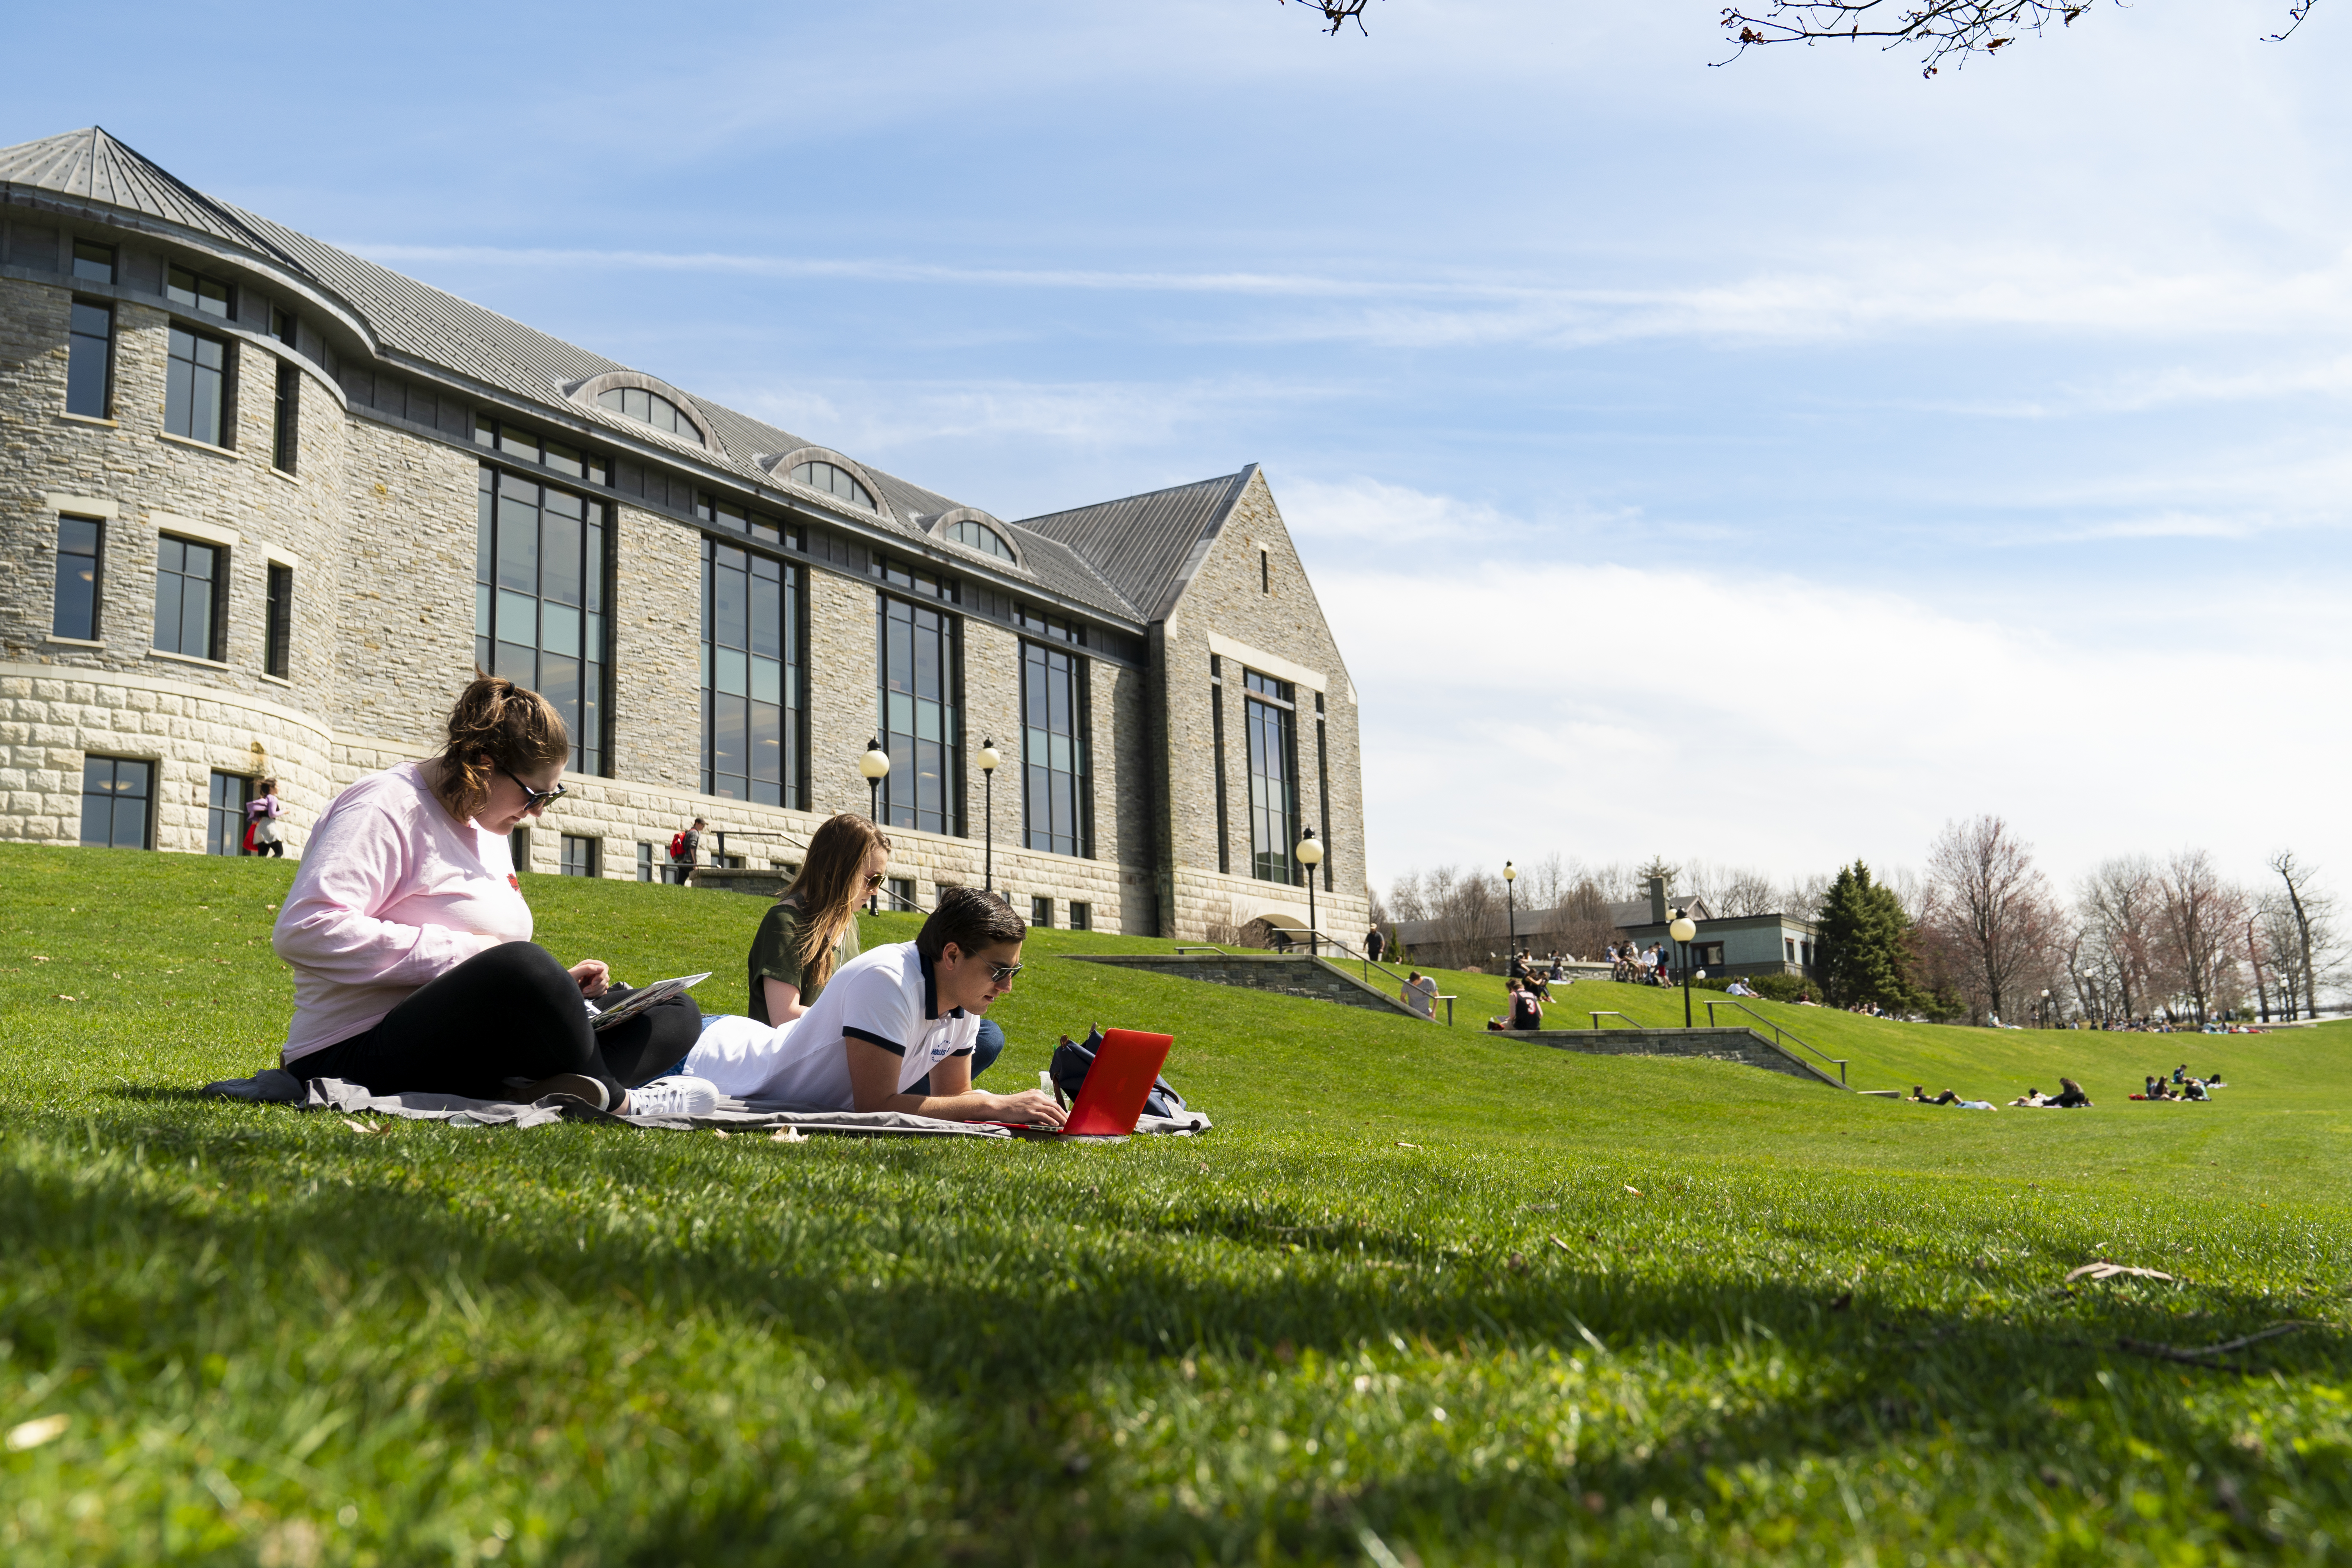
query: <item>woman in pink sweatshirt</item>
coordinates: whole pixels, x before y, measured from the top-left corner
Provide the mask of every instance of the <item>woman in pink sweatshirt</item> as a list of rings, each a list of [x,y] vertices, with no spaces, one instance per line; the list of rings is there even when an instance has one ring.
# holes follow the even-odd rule
[[[629,1089],[682,1058],[700,1033],[698,1010],[663,1004],[599,1036],[584,1002],[608,990],[607,965],[593,959],[567,968],[531,939],[534,925],[510,860],[508,834],[561,795],[570,742],[562,718],[543,697],[499,678],[479,677],[466,688],[449,715],[442,754],[362,778],[337,796],[313,828],[273,934],[273,948],[296,972],[295,1010],[282,1061],[297,1077],[345,1079],[381,1094],[424,1090],[493,1100],[572,1093],[604,1110],[625,1110]]]

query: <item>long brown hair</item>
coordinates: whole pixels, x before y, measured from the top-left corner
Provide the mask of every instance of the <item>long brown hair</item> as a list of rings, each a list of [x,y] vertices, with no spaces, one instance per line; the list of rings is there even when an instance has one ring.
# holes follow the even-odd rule
[[[530,771],[570,761],[569,733],[561,715],[543,696],[501,678],[478,674],[460,694],[446,718],[446,744],[439,756],[436,795],[460,822],[472,819],[487,804],[494,773],[500,766],[511,771]]]
[[[856,907],[865,895],[863,867],[870,849],[877,846],[888,853],[891,840],[868,818],[844,812],[830,818],[813,834],[804,863],[782,899],[798,899],[803,916],[796,956],[803,976],[803,994],[823,985],[831,975],[836,943],[854,921]]]

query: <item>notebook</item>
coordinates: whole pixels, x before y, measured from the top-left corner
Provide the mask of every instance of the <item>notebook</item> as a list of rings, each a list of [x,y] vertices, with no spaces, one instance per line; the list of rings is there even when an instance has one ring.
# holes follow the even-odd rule
[[[638,1015],[646,1009],[672,996],[680,994],[709,977],[712,971],[692,975],[662,980],[633,991],[608,1007],[598,1010],[593,1002],[588,1004],[592,1013],[592,1029],[601,1032]]]

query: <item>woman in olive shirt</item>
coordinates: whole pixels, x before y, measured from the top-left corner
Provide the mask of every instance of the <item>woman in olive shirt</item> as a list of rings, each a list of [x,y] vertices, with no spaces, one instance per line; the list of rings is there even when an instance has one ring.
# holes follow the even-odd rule
[[[815,999],[837,966],[860,952],[856,916],[858,904],[883,881],[891,842],[870,820],[845,813],[831,817],[813,835],[805,862],[786,892],[763,916],[749,954],[749,1016],[772,1027],[796,1020]]]

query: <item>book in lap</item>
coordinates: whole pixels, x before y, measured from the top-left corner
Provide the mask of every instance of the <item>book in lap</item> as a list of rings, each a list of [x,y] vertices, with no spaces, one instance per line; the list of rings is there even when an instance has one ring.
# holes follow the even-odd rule
[[[709,977],[712,971],[692,975],[662,980],[635,990],[608,1007],[599,1009],[593,1001],[586,1003],[592,1014],[592,1028],[601,1033],[673,996],[679,995]]]

